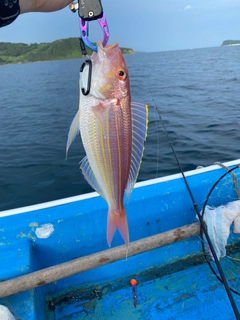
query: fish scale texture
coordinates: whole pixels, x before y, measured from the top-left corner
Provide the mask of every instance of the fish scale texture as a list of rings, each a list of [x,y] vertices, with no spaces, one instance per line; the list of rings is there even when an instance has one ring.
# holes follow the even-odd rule
[[[235,317],[223,286],[219,282],[212,273],[207,265],[203,265],[194,267],[154,280],[139,284],[136,288],[138,301],[134,309],[132,288],[129,286],[123,289],[103,295],[101,300],[97,299],[83,302],[77,302],[72,305],[62,305],[55,309],[55,319],[84,319],[88,320],[92,319],[105,320],[111,319],[120,320],[138,320],[143,319],[150,320],[154,319],[175,320],[211,320],[216,319],[221,320],[234,320]],[[240,309],[240,302],[235,299]],[[68,309],[67,316],[65,307]]]

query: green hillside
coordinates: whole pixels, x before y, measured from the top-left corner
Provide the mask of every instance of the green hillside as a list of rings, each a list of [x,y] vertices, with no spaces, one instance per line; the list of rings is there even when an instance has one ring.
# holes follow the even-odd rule
[[[225,40],[224,42],[223,40],[222,46],[238,45],[240,45],[240,40]]]
[[[21,63],[41,61],[57,60],[68,59],[81,58],[81,53],[79,43],[79,38],[69,38],[55,41],[51,43],[42,43],[38,44],[36,43],[32,44],[16,43],[0,42],[0,65],[12,63]],[[125,48],[121,48],[121,51],[125,54],[131,54],[135,52],[131,49]],[[87,49],[88,53],[91,54],[91,50]]]

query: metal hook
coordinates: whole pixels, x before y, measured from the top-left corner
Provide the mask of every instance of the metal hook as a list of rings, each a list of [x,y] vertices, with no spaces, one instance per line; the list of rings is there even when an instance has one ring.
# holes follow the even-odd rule
[[[82,88],[81,90],[83,95],[87,96],[90,92],[91,84],[92,68],[92,61],[88,59],[85,61],[84,61],[80,69],[81,74],[82,73],[86,64],[90,65],[89,66],[88,75],[87,90],[84,89],[86,88]]]

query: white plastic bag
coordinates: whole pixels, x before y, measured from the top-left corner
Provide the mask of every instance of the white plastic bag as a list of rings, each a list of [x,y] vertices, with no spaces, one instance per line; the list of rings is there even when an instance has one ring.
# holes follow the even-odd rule
[[[0,320],[15,320],[15,319],[11,313],[8,308],[2,305],[0,305]]]
[[[204,215],[203,219],[207,226],[208,233],[211,240],[216,253],[218,259],[225,257],[226,253],[225,247],[230,233],[230,226],[234,221],[234,226],[233,233],[240,233],[240,200],[230,202],[225,205],[220,206],[216,208],[213,208],[209,206],[206,206]]]

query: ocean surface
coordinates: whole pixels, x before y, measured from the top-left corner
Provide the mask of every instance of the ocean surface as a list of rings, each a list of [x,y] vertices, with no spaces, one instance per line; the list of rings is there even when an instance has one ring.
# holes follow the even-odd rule
[[[148,103],[149,107],[149,128],[143,161],[138,181],[178,173],[179,169],[175,161],[156,109],[160,112],[180,162],[184,170],[194,169],[198,166],[206,166],[218,161],[223,162],[240,158],[240,47],[219,47],[155,53],[140,53],[125,56],[129,70],[131,83],[132,101]],[[78,109],[79,97],[79,69],[83,61],[79,60],[71,60],[0,66],[1,83],[0,88],[0,210],[4,210],[59,199],[92,191],[79,169],[79,162],[85,155],[79,136],[70,148],[67,162],[65,158],[65,149],[69,126]]]

